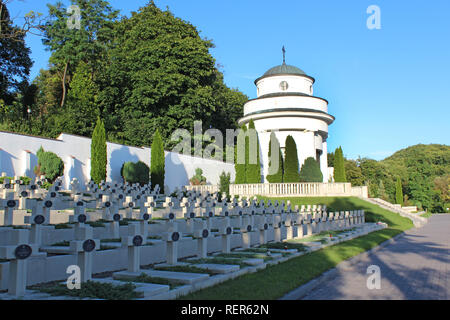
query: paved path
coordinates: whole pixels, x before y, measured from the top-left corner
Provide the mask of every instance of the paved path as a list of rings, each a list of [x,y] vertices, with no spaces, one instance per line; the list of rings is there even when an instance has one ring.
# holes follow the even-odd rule
[[[434,299],[450,300],[450,214],[432,216],[427,224],[421,228],[407,231],[394,242],[367,256],[355,257],[344,268],[340,268],[331,279],[324,282],[302,298],[307,300],[346,299],[352,300],[359,299]],[[376,265],[380,267],[381,275],[381,289],[368,290],[366,282],[369,276],[366,268],[371,265]]]

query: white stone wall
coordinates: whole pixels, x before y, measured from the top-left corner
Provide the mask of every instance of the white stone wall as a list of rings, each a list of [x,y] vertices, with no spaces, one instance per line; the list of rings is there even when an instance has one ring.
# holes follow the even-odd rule
[[[63,133],[56,139],[49,139],[0,131],[0,172],[6,172],[7,176],[22,175],[34,177],[33,169],[37,164],[36,152],[42,146],[44,150],[54,152],[63,160],[65,168],[63,179],[64,183],[63,187],[67,188],[72,178],[76,178],[83,183],[90,181],[90,151],[91,139]],[[171,152],[166,152],[165,165],[165,183],[171,191],[176,187],[180,187],[189,184],[189,180],[195,173],[195,168],[201,168],[208,183],[219,184],[219,176],[222,171],[229,172],[233,182],[235,174],[234,165],[218,161],[182,155]],[[123,181],[119,174],[123,163],[129,161],[141,161],[150,166],[150,159],[151,149],[147,147],[135,147],[107,142],[108,161],[107,168],[107,181]]]

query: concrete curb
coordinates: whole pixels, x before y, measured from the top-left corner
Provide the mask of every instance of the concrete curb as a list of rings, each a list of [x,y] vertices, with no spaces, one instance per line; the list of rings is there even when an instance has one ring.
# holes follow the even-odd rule
[[[383,242],[374,248],[371,249],[351,258],[340,263],[335,267],[325,272],[318,277],[295,289],[289,292],[282,297],[277,300],[298,300],[307,295],[311,291],[317,287],[324,282],[334,277],[340,271],[344,270],[350,266],[362,260],[372,254],[393,243],[406,234],[403,232],[396,236]]]

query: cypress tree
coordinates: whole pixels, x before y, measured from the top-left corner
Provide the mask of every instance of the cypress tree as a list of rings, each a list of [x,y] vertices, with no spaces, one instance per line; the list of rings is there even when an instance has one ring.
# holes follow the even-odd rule
[[[246,168],[246,183],[261,183],[260,159],[259,150],[259,142],[257,132],[256,135],[256,164],[251,164],[250,161],[250,155],[248,161]],[[255,126],[253,120],[250,120],[249,125],[249,129],[251,129],[255,130]],[[250,144],[246,145],[250,151]]]
[[[239,134],[238,135],[238,139],[237,145],[235,148],[235,184],[243,184],[247,182],[246,173],[246,166],[248,158],[248,156],[247,139],[244,139],[244,148],[242,151],[242,146],[240,145],[240,141],[245,133],[247,129],[245,125],[243,125]],[[242,163],[238,163],[238,153],[243,151],[244,149],[245,155],[244,162]]]
[[[395,191],[395,195],[396,203],[402,205],[403,203],[403,199],[402,184],[400,178],[397,178]]]
[[[158,129],[157,129],[153,137],[151,148],[151,164],[150,168],[151,182],[153,188],[158,184],[160,188],[160,192],[164,193],[165,168],[165,156],[163,144],[161,136]]]
[[[299,164],[298,160],[297,149],[295,141],[291,135],[288,135],[286,139],[285,146],[285,158],[284,171],[283,180],[285,183],[290,182],[300,182],[299,168]]]
[[[283,181],[283,169],[284,165],[279,143],[274,132],[272,132],[270,136],[269,149],[268,155],[269,161],[269,171],[272,165],[272,160],[275,160],[276,158],[272,159],[272,144],[273,142],[276,147],[274,151],[274,152],[278,154],[278,167],[276,173],[272,174],[269,173],[266,177],[267,181],[269,181],[269,183],[282,183]]]
[[[107,152],[106,135],[104,125],[102,120],[97,116],[97,121],[92,135],[91,146],[91,173],[90,171],[91,178],[95,183],[99,184],[102,180],[106,180],[107,166]]]
[[[335,182],[346,182],[346,176],[345,172],[344,161],[343,152],[341,147],[339,147],[335,150],[334,169],[334,178]]]
[[[323,182],[323,175],[320,169],[320,167],[316,160],[312,157],[308,157],[305,161],[301,168],[300,173],[300,181],[303,182]]]

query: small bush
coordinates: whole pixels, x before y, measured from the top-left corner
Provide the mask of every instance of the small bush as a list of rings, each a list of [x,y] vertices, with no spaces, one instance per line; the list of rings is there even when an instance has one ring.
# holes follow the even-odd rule
[[[64,164],[62,160],[55,153],[51,152],[46,152],[41,146],[37,153],[38,160],[38,164],[35,168],[35,173],[37,176],[44,175],[50,182],[54,182],[57,178],[63,175],[64,171]]]
[[[132,162],[128,162],[124,163],[121,169],[121,175],[124,180],[124,182],[129,183],[139,183],[140,185],[144,185],[149,183],[150,171],[149,167],[142,161],[135,162],[137,163]]]
[[[191,185],[205,185],[206,183],[206,177],[202,176],[203,170],[199,168],[198,167],[195,171],[195,174],[190,180]]]

